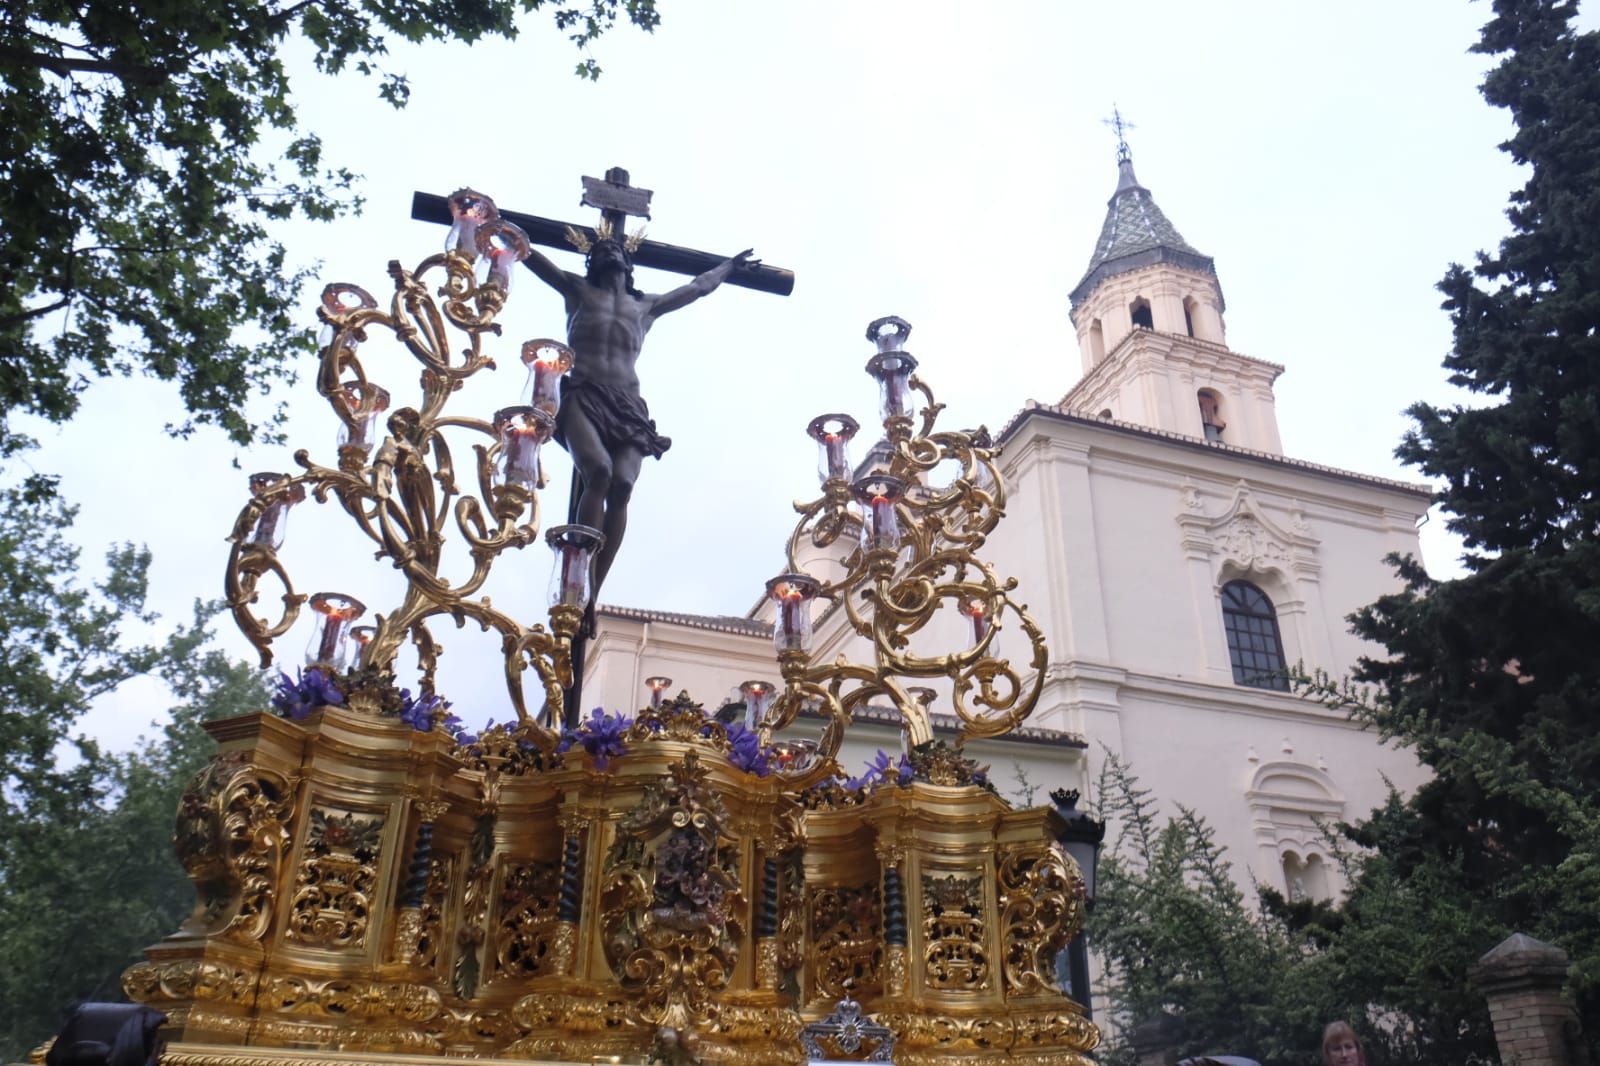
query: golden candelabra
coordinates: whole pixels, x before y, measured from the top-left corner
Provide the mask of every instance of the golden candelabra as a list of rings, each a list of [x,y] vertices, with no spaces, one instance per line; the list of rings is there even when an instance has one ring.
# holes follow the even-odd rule
[[[952,706],[962,723],[958,740],[1000,735],[1018,726],[1034,709],[1047,665],[1045,642],[1037,625],[1010,596],[1016,579],[1001,580],[977,554],[1004,513],[1005,490],[994,464],[996,452],[985,430],[933,432],[942,406],[915,373],[916,359],[903,349],[911,327],[903,319],[888,317],[871,322],[866,335],[878,348],[866,371],[878,381],[886,450],[868,473],[852,481],[847,447],[860,427],[843,414],[819,415],[808,430],[821,448],[822,496],[795,506],[801,516],[788,546],[789,571],[767,583],[776,607],[775,642],[785,685],[763,727],[764,737],[790,724],[804,706],[815,706],[829,722],[815,752],[800,755],[816,767],[807,784],[828,774],[854,711],[874,699],[889,700],[900,715],[908,749],[933,741],[926,688],[906,686],[907,679],[948,679]],[[819,598],[842,604],[850,630],[871,642],[873,662],[856,664],[843,655],[813,664],[811,602]],[[965,649],[929,655],[912,650],[913,638],[941,617],[958,614],[968,637]],[[1009,612],[1029,641],[1031,678],[1026,685],[1010,662],[990,652]],[[801,570],[803,548],[829,549],[852,536],[860,542],[844,561],[844,575],[820,581]],[[925,396],[920,428],[914,429],[912,392]],[[945,486],[930,486],[930,474],[953,467],[955,474]]]
[[[558,592],[550,608],[550,626],[524,624],[477,596],[502,552],[536,543],[538,536],[539,449],[553,434],[560,397],[555,383],[573,363],[572,351],[552,340],[532,340],[522,345],[522,360],[530,369],[522,403],[497,410],[492,420],[444,413],[449,400],[469,378],[496,365],[484,349],[485,338],[501,334],[495,319],[506,303],[512,270],[529,252],[526,235],[498,216],[490,198],[464,190],[450,199],[456,220],[445,252],[428,257],[412,272],[390,261],[395,291],[386,312],[366,289],[349,283],[326,286],[318,313],[324,325],[318,387],[342,423],[337,469],[314,463],[304,449],[295,454],[301,475],[257,474],[251,480],[252,495],[233,526],[225,599],[241,629],[269,666],[272,642],[292,627],[308,597],[297,593],[278,556],[290,507],[306,498],[335,499],[377,549],[407,580],[403,600],[364,634],[349,632],[365,607],[352,597],[330,592],[309,598],[321,619],[308,661],[328,673],[352,673],[347,699],[366,710],[393,709],[393,663],[408,637],[418,648],[421,691],[431,697],[439,651],[427,622],[442,613],[460,623],[469,618],[502,636],[507,688],[524,734],[547,751],[557,742],[565,689],[571,682],[571,644],[588,598],[589,556],[600,544],[599,532],[579,526],[558,527],[549,538],[558,555]],[[368,376],[359,349],[385,330],[421,364],[419,403],[390,412],[391,392]],[[488,439],[474,444],[478,496],[470,495],[459,482],[446,430],[460,430]],[[441,573],[442,552],[451,522],[471,552],[472,572],[455,584]],[[281,584],[283,611],[275,622],[256,615],[261,580],[269,574]],[[529,715],[522,674],[531,667],[543,684],[544,714]],[[452,354],[452,330],[465,336],[458,358]],[[429,287],[430,275],[442,275],[437,293]],[[357,661],[346,662],[354,643]]]
[[[726,723],[654,677],[650,704],[631,717],[598,712],[576,729],[558,732],[596,535],[578,526],[549,531],[558,556],[548,625],[520,623],[478,595],[496,559],[537,539],[538,450],[553,432],[558,380],[576,356],[551,340],[522,346],[531,374],[521,402],[486,420],[443,413],[462,381],[493,364],[487,349],[525,241],[480,194],[459,193],[448,248],[410,272],[391,262],[395,293],[387,311],[356,285],[326,289],[320,386],[344,428],[336,467],[295,456],[304,473],[258,475],[231,537],[227,602],[264,661],[307,604],[317,613],[302,680],[285,679],[276,710],[209,725],[220,751],[183,795],[174,843],[198,896],[191,918],[123,976],[128,997],[166,1012],[172,1066],[298,1066],[469,1058],[798,1066],[806,1044],[846,1058],[858,1048],[854,1023],[822,1020],[842,999],[888,1026],[897,1063],[1084,1066],[1099,1034],[1053,979],[1053,959],[1082,926],[1084,881],[1060,844],[1066,823],[1054,809],[1012,809],[959,750],[960,739],[999,735],[1026,718],[1037,700],[1046,656],[1041,633],[977,552],[1004,512],[1004,492],[985,433],[933,432],[940,406],[913,373],[900,319],[872,324],[886,440],[856,478],[846,451],[855,421],[829,414],[811,424],[822,453],[822,497],[800,507],[786,572],[769,584],[782,685],[746,683],[744,724]],[[399,605],[364,628],[353,596],[297,593],[278,555],[290,509],[308,498],[336,501],[407,584]],[[515,719],[468,738],[450,734],[432,684],[438,650],[427,623],[442,614],[499,634]],[[847,781],[835,758],[852,714],[876,698],[903,715],[908,754],[901,766]],[[422,364],[420,402],[390,412],[390,393],[368,376],[358,353],[387,332]],[[812,661],[813,608],[825,600],[854,639],[871,644],[871,662]],[[928,680],[945,686],[962,724],[955,748],[932,736]],[[477,495],[459,486],[444,431],[476,434]],[[423,695],[405,699],[395,685],[394,661],[407,639],[417,646]],[[1032,656],[1021,672],[996,652],[996,635],[1013,616]],[[464,579],[444,577],[440,560],[452,522],[473,563]],[[281,586],[282,612],[274,621],[256,613],[266,578]],[[542,682],[543,708],[530,714],[521,682],[531,668]],[[821,740],[795,737],[802,711],[824,719]],[[822,577],[802,572],[807,550],[836,555]],[[931,654],[920,646],[953,631],[961,650]],[[467,338],[452,357],[451,331]]]

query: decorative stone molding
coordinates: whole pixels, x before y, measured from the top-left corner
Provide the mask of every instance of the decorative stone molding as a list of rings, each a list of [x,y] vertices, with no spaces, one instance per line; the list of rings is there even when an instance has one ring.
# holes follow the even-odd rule
[[[1290,868],[1310,873],[1313,867],[1320,868],[1320,877],[1332,877],[1335,873],[1323,836],[1322,826],[1344,817],[1345,798],[1331,777],[1319,768],[1287,758],[1261,762],[1258,757],[1247,763],[1253,768],[1244,794],[1263,869],[1258,872],[1258,880],[1278,884],[1293,897],[1297,891]],[[1300,889],[1320,898],[1334,891],[1334,883],[1300,885]]]
[[[1321,569],[1318,555],[1319,543],[1296,500],[1291,502],[1290,521],[1286,528],[1270,517],[1255,497],[1247,481],[1238,481],[1230,504],[1218,514],[1207,515],[1204,500],[1197,486],[1187,479],[1180,486],[1177,519],[1183,548],[1188,558],[1211,561],[1217,574],[1230,567],[1241,573],[1277,574],[1291,584],[1295,578],[1315,580]]]

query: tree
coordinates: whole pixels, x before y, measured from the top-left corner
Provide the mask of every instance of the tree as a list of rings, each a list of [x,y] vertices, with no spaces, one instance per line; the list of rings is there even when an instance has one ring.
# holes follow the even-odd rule
[[[247,398],[292,375],[290,360],[311,348],[311,336],[296,320],[296,299],[307,274],[269,234],[269,223],[296,215],[325,220],[354,205],[349,171],[325,166],[319,136],[299,125],[281,50],[295,34],[311,44],[318,70],[375,75],[380,95],[399,108],[407,102],[406,78],[381,67],[390,40],[472,42],[488,36],[516,37],[518,13],[545,10],[581,49],[611,27],[619,14],[647,32],[658,22],[654,0],[470,0],[464,3],[328,3],[321,0],[147,0],[85,5],[46,0],[14,0],[0,14],[0,458],[27,444],[7,421],[17,411],[59,422],[70,419],[90,378],[142,373],[177,382],[189,416],[179,433],[212,422],[241,444],[276,426],[281,411],[259,424],[244,410]],[[600,68],[586,57],[577,72],[593,79]]]
[[[252,669],[204,647],[208,636],[200,619],[216,608],[197,606],[197,620],[155,645],[129,639],[128,628],[157,621],[145,607],[149,553],[126,544],[108,552],[108,576],[93,589],[78,583],[79,550],[64,539],[72,511],[42,487],[28,484],[0,493],[0,745],[0,1001],[8,1006],[0,1026],[0,1058],[17,1062],[60,1024],[62,1008],[75,998],[116,995],[116,977],[135,951],[175,928],[192,904],[192,893],[172,856],[170,840],[178,793],[212,746],[197,724],[203,718],[260,709],[266,702],[265,687]],[[163,740],[124,756],[110,755],[74,727],[93,701],[135,677],[154,673],[166,679],[181,700]]]
[[[1454,264],[1440,284],[1455,329],[1449,379],[1485,401],[1475,406],[1417,404],[1409,410],[1416,423],[1396,453],[1442,483],[1437,497],[1466,544],[1466,577],[1433,582],[1413,559],[1395,559],[1404,587],[1354,616],[1355,631],[1385,648],[1386,658],[1362,661],[1355,680],[1372,685],[1373,699],[1352,704],[1385,734],[1411,744],[1436,776],[1405,804],[1392,803],[1353,833],[1357,843],[1377,850],[1346,904],[1346,938],[1371,925],[1360,904],[1391,881],[1460,917],[1427,954],[1369,960],[1366,981],[1373,1007],[1402,1011],[1420,1026],[1430,1013],[1445,1021],[1432,1038],[1439,1060],[1494,1053],[1487,1021],[1446,987],[1461,984],[1466,964],[1513,930],[1526,932],[1568,950],[1580,1017],[1600,1018],[1600,803],[1600,734],[1594,719],[1600,696],[1600,406],[1600,33],[1572,30],[1577,4],[1563,0],[1498,0],[1475,51],[1504,57],[1481,87],[1489,104],[1509,109],[1517,131],[1502,147],[1527,168],[1528,182],[1510,198],[1511,235],[1470,269]],[[1600,1049],[1600,1027],[1590,1025],[1588,1037]]]
[[[1112,827],[1111,840],[1100,858],[1090,944],[1101,960],[1102,980],[1117,1035],[1104,1056],[1114,1065],[1134,1061],[1127,1039],[1133,1025],[1165,1013],[1180,1021],[1182,1055],[1239,1054],[1276,1066],[1303,1063],[1326,997],[1304,975],[1306,952],[1282,921],[1248,907],[1232,876],[1231,865],[1204,818],[1180,806],[1178,815],[1161,822],[1150,794],[1117,756],[1107,752],[1097,787],[1098,813]]]

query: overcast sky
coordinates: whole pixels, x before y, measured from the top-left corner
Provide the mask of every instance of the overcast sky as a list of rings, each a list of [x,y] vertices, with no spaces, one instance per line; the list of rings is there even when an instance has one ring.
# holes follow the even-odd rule
[[[628,538],[602,598],[612,604],[703,613],[744,613],[780,566],[794,499],[815,495],[815,448],[803,431],[813,415],[838,409],[869,423],[876,408],[863,329],[871,318],[896,313],[914,324],[910,345],[953,426],[1001,425],[1030,399],[1057,402],[1082,371],[1065,296],[1082,275],[1116,182],[1115,137],[1100,121],[1120,106],[1139,178],[1189,243],[1217,261],[1232,349],[1285,365],[1276,401],[1286,455],[1381,476],[1419,480],[1391,458],[1409,402],[1452,398],[1439,365],[1451,338],[1434,286],[1450,261],[1466,261],[1505,234],[1505,197],[1522,179],[1497,146],[1512,127],[1475,89],[1490,60],[1467,52],[1491,11],[1482,3],[1004,3],[902,2],[785,4],[660,0],[663,23],[653,36],[620,27],[593,48],[605,72],[597,85],[574,79],[571,47],[537,15],[514,44],[396,49],[385,66],[411,76],[412,106],[396,113],[358,76],[297,78],[302,121],[325,136],[328,161],[365,173],[363,218],[285,229],[293,260],[323,262],[320,279],[358,282],[384,299],[390,257],[412,265],[442,245],[444,229],[408,220],[411,191],[476,187],[513,209],[587,223],[579,179],[621,165],[655,194],[650,237],[725,255],[746,247],[798,275],[790,298],[728,288],[656,325],[640,363],[644,393],[673,450],[642,473]],[[173,389],[148,381],[95,383],[71,427],[41,429],[36,468],[63,473],[89,563],[114,539],[147,541],[154,551],[155,606],[178,620],[194,598],[220,596],[227,534],[252,470],[289,469],[298,446],[333,466],[335,423],[308,367],[292,390],[291,447],[237,450],[213,431],[176,444],[161,429],[180,417]],[[342,512],[308,503],[293,515],[286,558],[300,591],[343,590],[386,612],[398,599],[391,572],[362,549]],[[483,375],[450,409],[486,416],[521,389],[520,341],[564,333],[560,298],[523,270],[506,313],[500,372]],[[473,676],[492,667],[498,641],[469,632],[451,643],[440,681],[471,723],[505,715],[502,695]],[[529,622],[542,619],[550,559],[542,546],[501,562],[494,602]],[[139,685],[92,716],[88,728],[117,742],[159,715],[161,694]],[[398,348],[368,363],[399,405],[413,401],[416,366]],[[567,497],[567,459],[552,447],[544,524],[562,521]],[[1429,568],[1449,574],[1454,552],[1437,515],[1423,532]],[[308,635],[305,622],[280,643],[282,661],[298,662]],[[641,287],[660,292],[684,279],[641,270]],[[310,323],[319,286],[309,286],[304,315]],[[228,645],[248,650],[223,619]],[[106,425],[127,435],[110,449]]]

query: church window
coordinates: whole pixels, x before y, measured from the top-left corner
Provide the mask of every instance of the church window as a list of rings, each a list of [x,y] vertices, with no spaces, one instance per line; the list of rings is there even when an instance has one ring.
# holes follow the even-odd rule
[[[1154,329],[1151,305],[1147,299],[1140,297],[1134,300],[1130,307],[1132,324],[1135,328]]]
[[[1246,581],[1234,580],[1223,586],[1221,596],[1224,625],[1234,680],[1238,685],[1283,691],[1288,689],[1282,640],[1275,610],[1270,599],[1256,586]]]
[[[1217,393],[1209,389],[1200,389],[1197,395],[1204,435],[1207,440],[1215,442],[1223,440],[1223,434],[1226,424],[1220,416],[1221,399]]]
[[[1194,321],[1198,307],[1195,300],[1191,297],[1185,297],[1183,301],[1184,318],[1187,335],[1191,337],[1197,336]]]
[[[1097,365],[1105,356],[1104,345],[1103,327],[1100,319],[1096,318],[1092,322],[1089,332],[1090,351],[1092,364]]]

